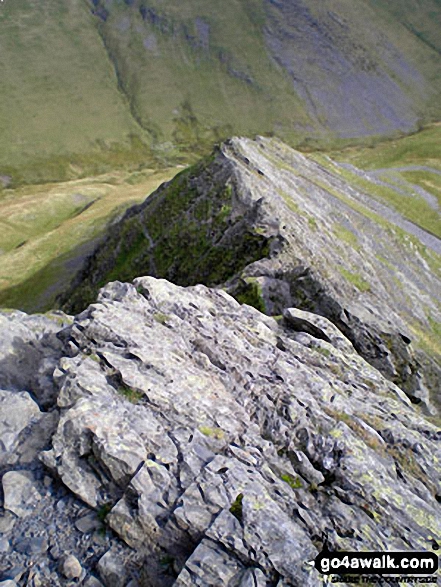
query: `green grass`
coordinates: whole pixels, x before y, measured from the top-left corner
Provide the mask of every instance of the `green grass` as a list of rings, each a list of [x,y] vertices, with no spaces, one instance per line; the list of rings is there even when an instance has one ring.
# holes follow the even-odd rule
[[[439,362],[441,359],[441,323],[435,320],[430,316],[428,316],[428,328],[423,328],[415,323],[411,325],[411,329],[412,329],[419,342],[419,346],[431,356],[433,357],[437,357]]]
[[[86,172],[91,173],[97,158],[113,145],[128,152],[132,150],[130,136],[148,139],[146,134],[133,119],[118,88],[116,76],[93,22],[86,3],[75,1],[69,5],[52,0],[42,3],[37,0],[18,0],[0,4],[0,25],[2,32],[2,59],[0,65],[0,76],[2,87],[0,106],[0,126],[3,130],[0,145],[0,175],[11,175],[14,182],[50,181],[78,176],[82,171],[74,169],[76,165],[86,168]],[[111,153],[109,163],[114,165],[115,157]]]
[[[153,315],[153,319],[158,323],[165,326],[169,320],[170,318],[169,316],[160,312],[158,312]]]
[[[405,196],[391,188],[373,183],[357,176],[349,171],[343,169],[342,174],[348,182],[377,199],[384,202],[399,212],[406,218],[410,220],[424,229],[436,235],[441,238],[441,216],[420,196],[416,194],[412,196]]]
[[[242,522],[243,516],[243,508],[242,504],[244,495],[242,493],[238,494],[235,500],[231,506],[229,511],[233,514],[239,522]]]
[[[337,237],[338,238],[355,249],[359,249],[359,244],[357,236],[350,230],[340,224],[334,224],[334,232]]]
[[[437,198],[439,207],[441,208],[441,176],[432,172],[426,171],[403,171],[400,175],[406,180],[412,184],[418,185],[433,195]],[[440,163],[441,161],[441,151],[440,153]]]
[[[281,474],[281,479],[286,483],[293,489],[298,489],[303,487],[303,485],[299,477],[293,477],[292,475],[288,474]]]
[[[108,514],[111,510],[113,506],[114,505],[110,502],[103,504],[97,511],[97,516],[100,522],[103,524]]]
[[[201,433],[205,436],[219,440],[223,440],[225,436],[225,432],[220,428],[217,427],[215,428],[207,426],[201,426],[199,429]]]
[[[134,404],[138,404],[144,397],[144,394],[130,387],[125,385],[121,385],[118,389],[118,393],[123,396],[130,402]]]
[[[113,3],[106,23],[91,14],[91,3],[75,0],[68,5],[54,0],[15,0],[0,5],[0,25],[2,33],[0,124],[2,139],[0,143],[0,176],[11,176],[13,185],[64,180],[145,164],[187,163],[208,152],[214,143],[233,134],[272,133],[281,121],[285,121],[284,137],[297,141],[303,134],[292,130],[295,124],[309,124],[309,117],[287,76],[275,66],[268,54],[263,35],[259,32],[265,17],[261,0],[247,0],[243,3],[227,0],[220,12],[216,3],[190,0],[183,9],[182,3],[170,3],[167,7],[153,0],[149,5],[166,23],[166,27],[159,27],[142,18],[137,6],[129,7],[124,3]],[[195,45],[196,19],[206,22],[210,29],[210,48],[206,50]],[[128,19],[130,33],[121,29],[121,19]],[[156,49],[148,49],[149,38]]]
[[[309,216],[308,219],[308,225],[312,230],[316,231],[318,230],[318,226],[317,222],[315,218],[311,216]]]
[[[380,142],[369,148],[356,147],[337,152],[332,152],[331,157],[338,161],[348,162],[362,169],[371,170],[382,168],[390,168],[413,165],[431,166],[441,171],[441,124],[439,123],[428,127],[414,134],[392,140],[387,140]]]
[[[253,278],[247,278],[244,283],[234,294],[235,299],[242,304],[246,304],[255,308],[261,312],[265,313],[266,308],[264,300],[262,294],[261,288],[258,282]]]
[[[278,192],[281,196],[283,199],[285,203],[291,211],[296,213],[300,213],[300,209],[298,205],[289,194],[285,193],[284,191],[279,189]],[[286,169],[288,170],[288,168],[286,165]]]
[[[191,162],[208,151],[215,142],[234,134],[251,136],[258,134],[276,135],[293,145],[332,147],[354,141],[371,142],[370,137],[353,134],[345,139],[339,138],[339,129],[330,131],[320,113],[320,104],[311,105],[299,89],[305,80],[294,83],[288,67],[278,55],[271,55],[269,40],[276,36],[279,9],[260,0],[224,0],[221,11],[214,0],[188,0],[184,3],[149,0],[148,8],[155,18],[143,17],[140,6],[147,7],[145,2],[106,2],[97,0],[98,9],[107,13],[106,21],[93,14],[93,3],[79,0],[61,4],[58,0],[8,0],[0,4],[0,25],[2,32],[0,127],[2,131],[0,146],[0,184],[9,175],[14,185],[72,179],[145,164],[160,166]],[[367,0],[368,7],[355,7],[347,0],[332,8],[348,25],[348,35],[333,35],[335,24],[318,2],[309,2],[308,7],[321,28],[329,32],[329,58],[336,50],[351,55],[355,62],[360,51],[372,62],[393,76],[406,98],[428,120],[441,115],[438,96],[441,80],[435,23],[441,10],[434,0],[423,0],[416,11],[399,9],[396,4]],[[421,75],[421,85],[405,73],[390,72],[381,53],[383,38],[397,50],[398,62],[413,63]],[[308,72],[316,82],[323,82],[323,70],[314,66],[313,54]],[[291,25],[286,18],[282,23],[283,33],[291,40]],[[306,51],[299,40],[296,51]],[[422,85],[428,97],[418,95]],[[366,15],[373,18],[365,28]],[[355,66],[364,71],[362,61]]]
[[[122,172],[57,184],[25,187],[4,191],[0,200],[0,306],[15,307],[29,311],[44,311],[54,305],[56,295],[65,288],[72,276],[72,264],[77,265],[90,248],[88,244],[100,235],[110,220],[128,206],[140,202],[162,182],[171,178],[177,169],[160,171],[148,170],[143,171],[143,180],[134,184],[127,181],[132,175]]]
[[[363,278],[359,273],[349,271],[341,266],[337,266],[338,270],[345,279],[356,287],[359,291],[364,292],[370,291],[370,284],[365,280]]]

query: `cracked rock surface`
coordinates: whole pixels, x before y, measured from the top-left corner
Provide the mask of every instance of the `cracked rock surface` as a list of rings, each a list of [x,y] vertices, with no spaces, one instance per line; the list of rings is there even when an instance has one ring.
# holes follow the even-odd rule
[[[150,276],[128,283],[112,282],[102,289],[97,301],[71,321],[66,317],[54,331],[52,389],[46,389],[42,406],[32,386],[23,390],[11,380],[0,399],[21,407],[22,422],[15,415],[2,446],[0,533],[0,580],[22,585],[156,586],[300,587],[327,584],[311,563],[321,550],[433,550],[441,537],[441,433],[419,407],[411,404],[406,394],[359,355],[350,341],[325,317],[291,308],[275,319],[239,303],[224,291],[200,285],[184,288]],[[25,451],[26,458],[10,457],[27,441],[22,431],[43,415],[52,417],[45,437]],[[16,329],[31,318],[18,312],[2,328]],[[46,367],[52,358],[45,355],[40,360]]]
[[[413,402],[421,405],[433,416],[441,405],[441,344],[438,333],[441,322],[441,258],[372,207],[368,196],[356,189],[337,172],[331,172],[309,157],[294,150],[277,140],[259,137],[255,140],[234,138],[226,142],[207,159],[177,175],[171,182],[163,185],[142,204],[131,208],[119,222],[114,224],[60,301],[67,312],[80,312],[94,299],[100,285],[113,280],[130,281],[140,275],[152,275],[182,285],[224,286],[238,299],[254,306],[270,315],[281,315],[286,308],[294,307],[323,316],[337,327],[367,361],[405,391]]]

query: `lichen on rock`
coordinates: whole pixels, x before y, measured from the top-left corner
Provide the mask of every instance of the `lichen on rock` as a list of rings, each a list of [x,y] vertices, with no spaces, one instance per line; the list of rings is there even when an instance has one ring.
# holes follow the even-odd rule
[[[96,524],[79,524],[87,533],[103,523],[114,532],[93,560],[80,545],[91,544],[84,533],[73,553],[79,570],[93,582],[97,572],[105,585],[112,585],[117,574],[123,586],[131,580],[159,586],[233,585],[246,586],[253,580],[263,585],[321,585],[324,579],[310,563],[325,545],[332,550],[429,550],[440,533],[441,460],[439,431],[409,400],[404,392],[363,359],[335,325],[322,316],[287,308],[282,319],[274,319],[245,304],[241,304],[222,290],[199,285],[185,288],[151,277],[142,277],[130,283],[113,282],[101,290],[97,300],[57,334],[64,344],[53,381],[60,420],[40,458],[52,475],[76,496],[71,498],[97,511]],[[42,498],[33,501],[35,519],[56,493],[43,491],[38,473],[31,478]],[[140,399],[135,403],[118,391],[121,384],[137,392]],[[19,473],[3,475],[8,507],[17,510],[10,500],[9,480]],[[53,541],[68,540],[59,527],[47,547],[54,553]],[[13,542],[26,518],[6,532]],[[46,568],[55,574],[64,567],[48,561]],[[167,316],[167,322],[155,320],[158,312]],[[71,505],[57,505],[57,516]],[[19,402],[26,397],[15,391]]]

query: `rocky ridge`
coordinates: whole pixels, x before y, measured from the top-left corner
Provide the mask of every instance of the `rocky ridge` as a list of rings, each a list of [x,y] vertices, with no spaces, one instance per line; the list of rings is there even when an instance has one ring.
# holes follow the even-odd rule
[[[200,285],[184,288],[150,276],[129,283],[113,282],[102,289],[96,301],[73,319],[60,313],[32,317],[19,312],[1,313],[1,443],[0,578],[4,585],[171,586],[294,587],[329,584],[310,563],[321,550],[438,550],[441,533],[440,432],[400,389],[361,357],[349,340],[326,317],[294,308],[285,308],[281,317],[269,317],[247,304],[242,305],[224,291]],[[34,354],[31,362],[18,350],[25,348]]]
[[[236,138],[225,143],[209,157],[162,186],[141,205],[133,208],[112,228],[60,301],[67,312],[79,312],[93,300],[99,287],[112,279],[130,280],[143,273],[164,278],[181,285],[222,285],[240,301],[245,301],[272,315],[281,314],[285,308],[293,306],[325,316],[350,340],[361,355],[388,378],[403,388],[414,403],[422,403],[428,412],[434,414],[440,401],[441,345],[434,329],[441,321],[441,263],[437,254],[379,215],[366,194],[357,191],[337,173],[331,173],[312,159],[273,139],[258,138],[254,140]]]

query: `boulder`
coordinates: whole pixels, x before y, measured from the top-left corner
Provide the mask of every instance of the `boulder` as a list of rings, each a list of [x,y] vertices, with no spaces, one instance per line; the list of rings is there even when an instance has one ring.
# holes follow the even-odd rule
[[[9,511],[20,517],[27,517],[32,515],[33,511],[41,497],[41,495],[35,486],[35,482],[32,473],[25,471],[7,471],[2,478],[2,483],[4,498],[4,508]]]

